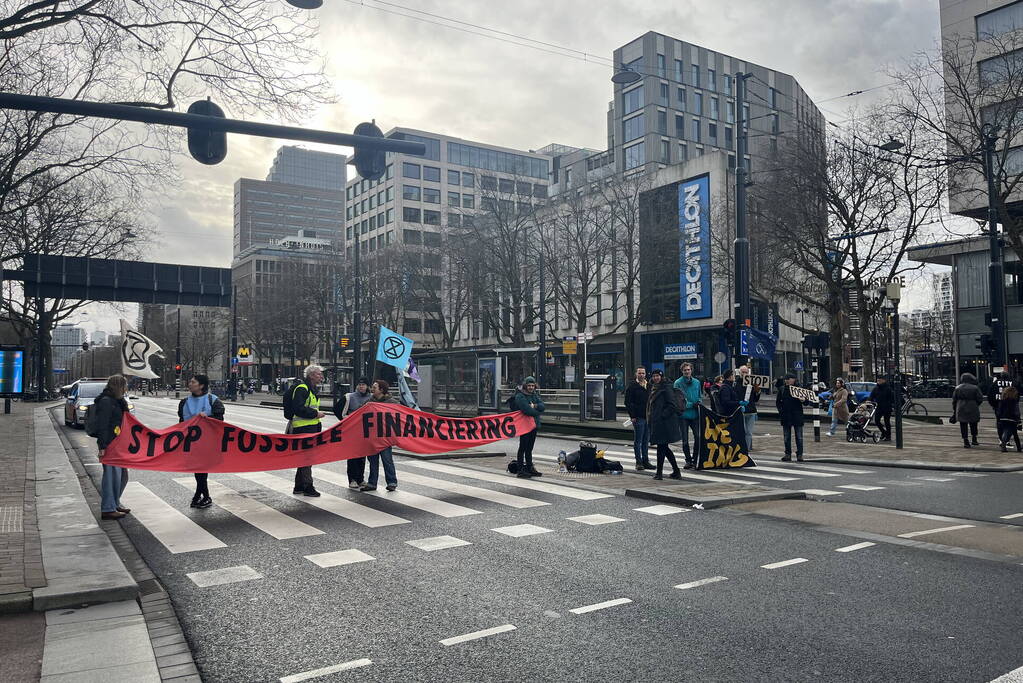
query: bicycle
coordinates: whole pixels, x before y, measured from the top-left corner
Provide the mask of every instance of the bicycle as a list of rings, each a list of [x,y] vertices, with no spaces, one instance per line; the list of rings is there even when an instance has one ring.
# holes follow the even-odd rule
[[[911,396],[907,396],[905,401],[902,406],[902,415],[910,415],[927,416],[928,412],[926,407],[920,404],[915,402]]]

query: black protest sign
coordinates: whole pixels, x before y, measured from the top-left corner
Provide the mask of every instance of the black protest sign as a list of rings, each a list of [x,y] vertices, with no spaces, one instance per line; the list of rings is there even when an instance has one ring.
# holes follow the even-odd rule
[[[706,408],[702,404],[698,405],[700,432],[696,450],[697,454],[696,470],[750,467],[757,466],[748,453],[743,413],[739,411],[730,416],[722,416]]]

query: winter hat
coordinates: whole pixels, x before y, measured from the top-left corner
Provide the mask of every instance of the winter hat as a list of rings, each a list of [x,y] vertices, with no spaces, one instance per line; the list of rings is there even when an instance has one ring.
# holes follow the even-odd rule
[[[659,375],[663,376],[663,371],[659,369],[655,369],[650,372],[651,377],[655,375]]]
[[[531,376],[527,376],[523,381],[523,385],[533,383],[531,384],[535,384],[537,383],[535,377]]]

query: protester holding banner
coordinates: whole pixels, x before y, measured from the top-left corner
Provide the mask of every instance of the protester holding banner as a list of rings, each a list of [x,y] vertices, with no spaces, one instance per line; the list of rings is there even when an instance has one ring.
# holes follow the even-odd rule
[[[786,374],[783,378],[784,382],[780,388],[776,400],[776,405],[783,430],[785,455],[780,460],[789,463],[792,459],[792,440],[794,435],[797,461],[803,461],[803,405],[807,402],[793,395],[796,378],[793,374]]]
[[[538,477],[542,475],[534,466],[532,460],[532,453],[541,419],[541,415],[545,410],[545,406],[539,394],[537,382],[533,376],[525,377],[521,387],[517,391],[513,400],[516,409],[533,418],[535,422],[536,428],[529,432],[520,434],[517,456],[518,469],[517,477],[521,478]]]
[[[752,383],[751,368],[747,365],[742,365],[738,370],[740,381],[738,388],[740,403],[744,413],[743,418],[748,452],[753,452],[753,435],[758,416],[757,406],[760,396],[760,387]]]
[[[700,440],[700,426],[698,408],[702,401],[702,385],[699,379],[693,375],[693,365],[685,361],[682,365],[682,376],[675,381],[673,387],[682,394],[685,408],[680,419],[681,438],[685,460],[684,469],[694,469],[695,465],[694,452]],[[693,436],[692,451],[689,442],[689,434],[690,430]]]
[[[321,420],[326,414],[319,410],[320,402],[315,388],[323,381],[323,368],[318,365],[310,365],[305,370],[304,381],[297,383],[287,394],[284,401],[285,416],[289,418],[288,434],[319,433],[322,428]],[[319,498],[320,494],[313,486],[312,466],[297,467],[293,493]]]
[[[880,441],[891,441],[891,417],[894,407],[895,395],[885,376],[880,376],[868,399],[876,404],[874,421],[881,433]]]
[[[369,456],[370,473],[366,484],[361,486],[359,491],[376,491],[379,475],[380,462],[383,461],[386,487],[386,491],[395,491],[397,487],[396,469],[393,458],[393,451],[390,446],[377,453]],[[389,394],[390,386],[386,380],[378,379],[372,383],[370,403],[378,403],[401,404],[398,400]]]
[[[850,415],[848,401],[850,394],[842,378],[836,378],[834,387],[831,392],[831,415],[832,419],[830,429],[826,432],[827,436],[834,436],[839,423],[844,424],[848,422]]]
[[[635,468],[637,472],[646,469],[655,469],[649,461],[648,453],[650,441],[649,434],[649,426],[646,420],[646,406],[649,395],[648,385],[645,368],[641,366],[635,369],[635,379],[629,383],[624,396],[625,406],[633,426],[634,432],[634,444]]]
[[[739,402],[739,398],[734,385],[735,374],[732,368],[725,370],[721,378],[721,383],[717,395],[717,412],[723,416],[730,416],[740,408]]]
[[[179,422],[183,422],[196,415],[203,414],[215,419],[224,420],[225,408],[221,400],[215,395],[209,392],[209,377],[203,374],[196,374],[190,378],[187,385],[191,395],[181,400],[178,406],[178,414]],[[194,475],[196,482],[196,490],[189,507],[206,509],[212,505],[212,501],[208,487],[208,473],[198,471]]]
[[[372,399],[367,377],[360,377],[356,385],[356,391],[346,394],[343,402],[343,406],[339,407],[340,402],[336,403],[334,409],[335,415],[340,421],[360,408]],[[352,458],[347,461],[347,472],[349,483],[349,488],[358,489],[365,484],[365,472],[366,458]]]
[[[664,381],[663,371],[656,369],[651,372],[651,383],[647,409],[647,420],[650,427],[650,441],[657,446],[657,460],[655,480],[663,479],[662,473],[665,459],[672,465],[673,470],[670,477],[674,479],[681,479],[681,472],[669,444],[682,440],[682,435],[679,418],[682,412],[681,394]]]
[[[106,448],[120,433],[123,415],[129,411],[125,396],[127,389],[127,383],[123,375],[113,375],[108,378],[107,384],[90,409],[95,414],[88,417],[86,425],[89,434],[97,439],[98,455],[103,469],[101,483],[101,519],[118,519],[125,516],[131,510],[120,505],[120,498],[128,482],[128,474],[127,469],[103,463]]]

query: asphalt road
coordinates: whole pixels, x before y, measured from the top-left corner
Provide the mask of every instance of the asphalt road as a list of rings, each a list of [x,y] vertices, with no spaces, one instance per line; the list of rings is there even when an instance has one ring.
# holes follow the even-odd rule
[[[581,489],[528,490],[516,480],[482,481],[476,469],[429,469],[399,457],[399,491],[423,495],[414,508],[386,495],[371,498],[324,480],[332,472],[343,475],[344,464],[327,466],[316,486],[339,500],[357,502],[375,523],[408,521],[372,527],[310,505],[310,500],[290,495],[292,471],[250,480],[236,475],[211,475],[216,505],[208,510],[190,510],[191,484],[178,473],[132,472],[133,511],[123,526],[172,597],[205,681],[298,681],[297,674],[344,665],[360,667],[318,676],[319,681],[661,681],[665,680],[748,681],[988,681],[1023,665],[1021,566],[879,543],[843,553],[857,538],[818,531],[801,524],[730,512],[656,508],[669,514],[652,514],[650,502],[614,495],[584,501],[560,494]],[[284,427],[276,411],[228,405],[228,420],[267,431]],[[144,398],[137,402],[139,419],[156,427],[174,422],[172,401]],[[306,556],[359,550],[361,561],[323,568]],[[205,585],[203,572],[239,567],[232,582]],[[447,535],[453,547],[427,551],[408,543]],[[94,469],[93,445],[78,431],[69,435]],[[539,526],[543,532],[517,537],[494,530],[525,524]],[[841,481],[873,481],[866,475],[842,475]],[[490,629],[494,635],[468,640],[466,635]],[[518,497],[495,502],[487,491]],[[970,487],[994,480],[975,478],[960,483]],[[892,495],[904,495],[916,487],[892,487]],[[456,484],[477,489],[440,490]]]

